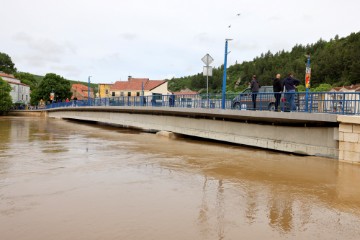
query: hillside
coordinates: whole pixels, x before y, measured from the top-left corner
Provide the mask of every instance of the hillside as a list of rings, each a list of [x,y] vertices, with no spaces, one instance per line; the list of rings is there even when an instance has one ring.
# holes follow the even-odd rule
[[[306,54],[311,54],[311,63],[312,73],[311,80],[312,88],[319,86],[321,84],[328,84],[332,86],[340,86],[360,83],[360,31],[343,38],[337,36],[329,41],[319,40],[313,44],[309,44],[305,46],[299,45],[294,46],[291,51],[280,51],[276,53],[267,52],[255,58],[251,61],[233,65],[228,67],[227,72],[227,92],[237,92],[247,87],[252,75],[256,74],[262,85],[271,85],[272,80],[277,72],[284,76],[291,71],[295,77],[303,82],[305,78]],[[169,89],[172,91],[177,91],[188,88],[197,91],[206,89],[206,79],[200,72],[195,75],[172,79],[169,83]],[[213,77],[209,77],[209,91],[216,93],[221,92],[223,72],[223,65],[213,70]]]

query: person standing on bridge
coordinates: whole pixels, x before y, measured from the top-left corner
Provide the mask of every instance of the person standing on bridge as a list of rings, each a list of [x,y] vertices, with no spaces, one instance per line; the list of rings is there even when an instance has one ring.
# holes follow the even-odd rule
[[[295,90],[298,85],[299,85],[300,81],[294,78],[292,73],[289,73],[287,78],[284,81],[284,86],[286,91],[285,96],[287,102],[289,103],[290,111],[296,111],[295,98]]]
[[[273,89],[275,100],[275,111],[279,111],[280,100],[281,98],[281,93],[283,90],[283,85],[281,79],[280,80],[281,75],[279,74],[277,74],[275,79],[273,81]]]
[[[250,83],[250,87],[252,94],[252,100],[253,106],[253,110],[256,110],[256,101],[257,95],[259,91],[260,86],[261,87],[257,79],[256,75],[253,75],[252,79]]]

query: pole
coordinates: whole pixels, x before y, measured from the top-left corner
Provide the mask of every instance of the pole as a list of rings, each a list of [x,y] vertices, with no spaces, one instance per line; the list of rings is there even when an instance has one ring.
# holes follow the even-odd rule
[[[210,107],[209,104],[209,97],[208,82],[208,72],[209,68],[207,65],[207,77],[206,75],[207,83],[207,107],[209,108]]]
[[[142,82],[142,86],[141,89],[142,89],[140,101],[140,103],[141,101],[140,106],[144,106],[144,82]]]
[[[310,67],[310,55],[307,55],[307,62],[306,66],[305,83],[306,90],[305,99],[305,112],[308,112],[309,111],[308,106],[309,96],[310,80],[310,73],[311,75],[310,70],[311,72]]]
[[[221,108],[224,109],[225,109],[225,103],[226,87],[227,70],[227,62],[228,46],[228,41],[232,39],[226,39],[225,44],[225,48],[224,65],[223,77],[222,92],[222,101]]]
[[[88,105],[89,107],[91,102],[90,97],[90,80],[91,76],[89,76],[88,79]]]

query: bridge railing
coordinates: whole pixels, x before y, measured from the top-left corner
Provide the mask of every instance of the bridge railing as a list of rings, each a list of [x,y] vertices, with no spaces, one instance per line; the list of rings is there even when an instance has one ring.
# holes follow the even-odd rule
[[[221,108],[222,104],[221,94],[190,94],[182,95],[165,95],[143,96],[126,96],[106,98],[95,98],[87,100],[81,100],[65,102],[52,103],[46,106],[47,108],[70,107],[99,106],[128,106],[137,107],[141,106],[146,107],[165,107],[188,108],[208,108],[210,109]],[[290,104],[287,100],[291,94],[293,96],[296,108],[293,111],[301,112],[339,114],[356,115],[360,115],[360,92],[311,92],[307,93],[303,92],[297,92],[293,93],[280,93],[280,102],[278,110],[284,112],[291,111]],[[225,101],[225,109],[242,110],[275,111],[275,98],[274,93],[257,93],[256,100],[256,109],[253,108],[252,93],[242,93],[238,94],[227,94]]]

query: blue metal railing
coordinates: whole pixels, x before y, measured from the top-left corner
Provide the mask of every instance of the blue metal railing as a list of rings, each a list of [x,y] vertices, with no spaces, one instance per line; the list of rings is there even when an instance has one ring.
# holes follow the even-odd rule
[[[193,95],[165,95],[143,96],[129,96],[105,98],[98,98],[87,100],[81,100],[66,102],[59,102],[46,105],[47,109],[63,107],[109,106],[155,107],[199,108],[222,109],[222,98],[221,94],[209,94],[209,96],[198,94]],[[306,100],[306,92],[296,92],[294,93],[281,93],[281,97],[278,110],[284,112],[293,111],[302,112],[317,113],[342,114],[347,115],[360,115],[360,92],[309,92]],[[252,93],[242,93],[240,94],[227,94],[225,100],[225,109],[244,110],[271,111],[275,111],[275,100],[274,93],[257,93],[256,104],[256,109],[253,108]],[[296,109],[292,110],[290,104],[287,99],[291,96],[292,94]]]

